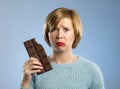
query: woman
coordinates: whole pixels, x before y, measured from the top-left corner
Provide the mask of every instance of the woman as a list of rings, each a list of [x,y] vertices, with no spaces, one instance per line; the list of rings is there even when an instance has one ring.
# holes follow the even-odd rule
[[[52,65],[53,69],[45,73],[39,75],[35,74],[38,72],[42,72],[43,67],[41,63],[35,58],[31,57],[26,63],[25,61],[24,68],[23,79],[21,85],[21,89],[104,89],[104,84],[102,74],[99,68],[94,63],[87,60],[79,56],[75,56],[77,55],[73,54],[72,49],[76,48],[82,36],[82,27],[80,19],[77,13],[73,10],[65,8],[58,8],[53,11],[47,16],[44,28],[44,38],[48,45],[52,47],[52,53],[48,58]]]

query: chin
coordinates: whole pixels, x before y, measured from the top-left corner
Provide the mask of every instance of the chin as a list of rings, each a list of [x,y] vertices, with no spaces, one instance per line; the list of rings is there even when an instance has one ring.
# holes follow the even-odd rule
[[[57,52],[64,52],[66,50],[62,48],[55,48],[54,51]]]

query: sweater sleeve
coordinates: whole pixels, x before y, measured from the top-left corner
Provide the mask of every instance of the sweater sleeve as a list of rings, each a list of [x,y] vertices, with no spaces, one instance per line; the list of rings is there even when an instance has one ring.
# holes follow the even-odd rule
[[[93,77],[93,83],[91,87],[91,89],[105,89],[104,84],[103,74],[102,73],[99,67],[97,66],[96,65],[94,70],[92,71],[94,71],[93,74],[94,72]]]
[[[33,73],[32,78],[31,82],[30,80],[29,88],[28,89],[35,89],[35,75]],[[20,89],[27,89],[25,88],[22,86],[20,86]]]

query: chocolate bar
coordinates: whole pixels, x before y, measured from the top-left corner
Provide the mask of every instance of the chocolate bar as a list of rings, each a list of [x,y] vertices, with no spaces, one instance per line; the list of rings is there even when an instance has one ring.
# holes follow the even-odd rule
[[[52,69],[52,67],[49,61],[48,60],[46,53],[42,45],[37,43],[35,40],[35,38],[28,40],[24,42],[24,45],[28,53],[29,57],[35,57],[36,58],[42,63],[43,67],[43,71],[39,73],[36,74],[40,74],[48,71]]]

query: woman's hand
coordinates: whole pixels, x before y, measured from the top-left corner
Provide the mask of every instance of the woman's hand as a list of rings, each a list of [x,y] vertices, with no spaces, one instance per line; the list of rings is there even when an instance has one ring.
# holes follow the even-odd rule
[[[41,63],[38,59],[31,57],[30,58],[30,59],[24,63],[23,71],[24,69],[23,74],[22,86],[26,89],[27,88],[28,88],[31,78],[32,80],[32,75],[33,73],[42,72],[43,71],[43,67]]]
[[[43,68],[42,64],[41,63],[38,59],[31,57],[28,61],[24,63],[24,74],[30,76],[31,76],[31,74],[39,72],[42,72]]]

